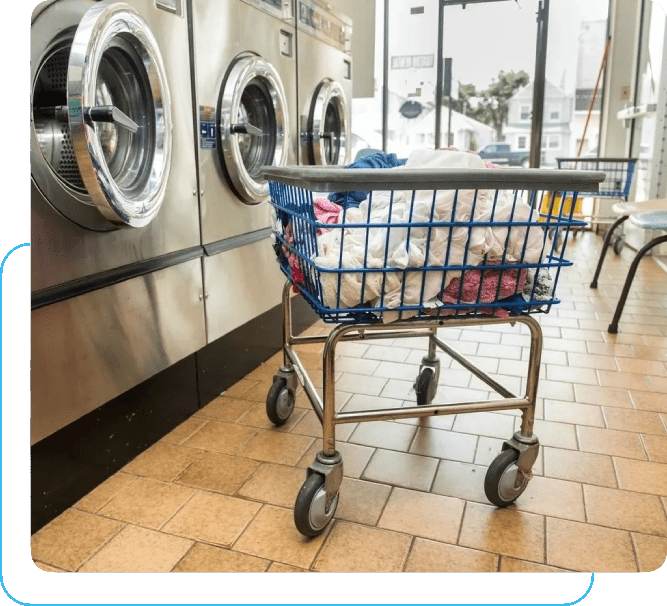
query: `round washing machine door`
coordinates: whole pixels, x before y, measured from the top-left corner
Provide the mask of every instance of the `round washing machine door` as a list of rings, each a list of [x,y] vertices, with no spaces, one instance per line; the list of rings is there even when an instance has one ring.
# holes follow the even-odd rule
[[[312,99],[307,124],[308,131],[303,139],[307,142],[309,163],[316,165],[333,166],[346,164],[348,160],[349,144],[349,137],[348,104],[341,86],[337,83],[328,78],[321,81],[317,87]]]
[[[222,163],[231,186],[242,201],[248,204],[257,204],[266,200],[269,194],[268,184],[261,174],[261,166],[284,166],[287,162],[289,143],[289,126],[286,97],[280,77],[272,65],[257,55],[242,55],[233,62],[228,71],[222,86],[218,107],[218,147]]]
[[[126,4],[101,2],[85,12],[72,36],[61,36],[50,43],[41,57],[33,79],[33,117],[34,133],[43,162],[33,166],[33,177],[51,203],[68,218],[89,229],[106,230],[122,227],[139,227],[148,224],[157,214],[163,201],[170,166],[172,126],[170,96],[165,70],[156,41],[147,24],[135,10]]]

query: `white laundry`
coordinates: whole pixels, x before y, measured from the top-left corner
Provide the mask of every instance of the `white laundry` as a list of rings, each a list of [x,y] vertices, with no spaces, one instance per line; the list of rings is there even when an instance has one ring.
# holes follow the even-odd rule
[[[462,272],[455,270],[443,271],[442,267],[459,265],[478,266],[487,254],[489,260],[503,259],[507,262],[538,263],[541,257],[545,232],[538,226],[531,226],[526,240],[526,226],[511,226],[508,233],[508,226],[452,227],[431,227],[429,236],[429,227],[411,227],[413,223],[469,222],[474,208],[473,222],[496,221],[537,221],[537,215],[523,199],[509,190],[439,190],[434,194],[433,190],[376,191],[356,208],[349,208],[341,218],[347,224],[369,224],[369,227],[348,227],[329,231],[318,237],[318,256],[313,260],[319,268],[344,269],[370,268],[377,271],[361,272],[320,272],[324,303],[328,307],[352,307],[362,304],[393,308],[404,305],[415,305],[433,298]],[[441,169],[445,168],[474,169],[487,168],[477,154],[446,150],[417,150],[410,155],[404,168]],[[402,271],[408,268],[421,268],[426,266],[437,267],[437,271]],[[398,227],[374,226],[383,223],[406,223],[410,226]]]

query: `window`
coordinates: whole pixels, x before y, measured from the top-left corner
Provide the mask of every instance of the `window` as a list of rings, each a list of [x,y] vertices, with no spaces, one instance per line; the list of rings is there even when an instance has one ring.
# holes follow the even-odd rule
[[[542,138],[542,142],[541,147],[543,150],[550,149],[559,149],[561,145],[560,135],[554,134],[548,135],[550,134],[545,134]]]
[[[530,105],[521,105],[520,108],[520,120],[525,121],[530,120],[531,116],[531,110]]]
[[[550,109],[550,120],[552,121],[556,121],[560,119],[560,113],[559,108],[555,107]]]
[[[517,149],[521,150],[526,149],[526,143],[527,139],[526,136],[519,136],[517,140]]]

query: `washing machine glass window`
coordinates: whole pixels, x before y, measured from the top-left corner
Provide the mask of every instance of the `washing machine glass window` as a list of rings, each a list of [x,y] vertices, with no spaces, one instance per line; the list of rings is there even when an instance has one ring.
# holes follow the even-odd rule
[[[114,225],[139,227],[148,223],[157,215],[164,196],[171,158],[171,114],[168,84],[157,44],[144,20],[126,4],[96,5],[83,16],[73,37],[61,39],[46,54],[37,71],[33,87],[33,121],[39,148],[52,171],[66,188],[85,195],[78,198],[81,203],[94,205],[106,221]],[[67,215],[69,209],[59,209]]]
[[[268,196],[268,184],[260,175],[260,167],[268,165],[282,166],[286,165],[289,146],[289,129],[286,97],[280,77],[273,66],[256,55],[246,55],[238,58],[233,62],[223,83],[218,106],[218,128],[220,157],[230,184],[242,201],[249,204],[255,204],[265,201]]]
[[[308,131],[307,135],[309,160],[311,164],[320,165],[335,165],[344,164],[347,155],[348,137],[347,102],[342,87],[337,83],[329,79],[324,79],[318,86],[313,96],[308,123]]]

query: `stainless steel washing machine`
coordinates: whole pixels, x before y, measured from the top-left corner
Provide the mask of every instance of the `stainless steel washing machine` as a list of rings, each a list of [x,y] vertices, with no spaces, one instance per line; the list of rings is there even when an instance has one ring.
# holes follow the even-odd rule
[[[299,163],[305,165],[344,165],[350,162],[351,142],[352,57],[349,53],[352,33],[352,21],[345,16],[334,12],[324,3],[317,0],[296,0],[297,72],[298,87]]]
[[[198,126],[198,169],[202,243],[206,252],[204,259],[204,277],[206,297],[207,341],[212,342],[279,303],[282,282],[270,241],[270,208],[268,204],[268,185],[259,173],[262,166],[296,164],[297,158],[294,118],[296,111],[296,80],[295,31],[292,0],[189,0],[192,26],[191,38]]]
[[[200,233],[187,20],[184,0],[131,0],[130,4],[110,1],[58,0],[40,4],[33,13],[31,28],[31,243],[32,265],[32,442],[38,441],[205,345]]]

